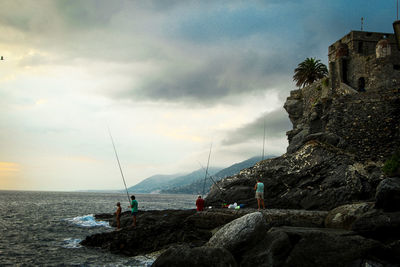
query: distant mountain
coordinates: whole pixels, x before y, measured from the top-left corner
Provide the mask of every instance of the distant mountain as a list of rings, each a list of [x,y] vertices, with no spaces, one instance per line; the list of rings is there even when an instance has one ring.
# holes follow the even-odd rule
[[[121,190],[97,190],[93,189],[95,190],[77,190],[72,192],[79,192],[94,193],[121,193]],[[125,190],[124,191],[125,193]]]
[[[178,177],[173,180],[162,190],[160,191],[162,192],[167,189],[171,189],[175,187],[185,186],[190,184],[197,180],[204,178],[205,174],[205,170],[203,169],[199,169],[195,171],[186,175]],[[209,167],[208,172],[211,175],[215,174],[221,170],[223,168],[213,167]]]
[[[185,175],[180,174],[170,175],[158,175],[152,176],[133,186],[128,188],[128,191],[134,193],[159,193],[163,190],[170,189],[176,187],[185,186],[194,182],[199,179],[204,178],[205,172],[203,169],[200,169]],[[221,170],[221,168],[212,167],[208,169],[210,174],[214,174]]]
[[[157,193],[166,185],[171,181],[182,175],[183,174],[175,174],[171,175],[155,175],[148,178],[135,185],[128,188],[129,193],[130,192],[139,193]]]
[[[241,171],[243,169],[248,168],[253,166],[262,159],[259,155],[258,157],[253,157],[242,162],[237,163],[231,166],[221,170],[214,175],[212,175],[210,171],[211,178],[207,178],[204,185],[204,174],[205,170],[203,168],[203,176],[199,179],[196,180],[191,183],[186,185],[176,186],[168,189],[164,189],[160,191],[160,193],[179,194],[203,194],[207,193],[210,189],[213,183],[212,178],[215,182],[227,177],[234,175]],[[274,156],[266,156],[264,159],[276,157]],[[204,192],[202,191],[204,186]]]

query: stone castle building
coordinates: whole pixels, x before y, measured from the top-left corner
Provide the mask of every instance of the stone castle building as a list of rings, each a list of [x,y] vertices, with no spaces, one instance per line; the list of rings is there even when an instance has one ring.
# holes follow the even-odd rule
[[[289,144],[287,151],[292,154],[312,139],[325,143],[352,154],[361,159],[379,161],[383,161],[400,149],[400,54],[394,34],[358,31],[352,31],[345,36],[331,45],[329,49],[329,79],[324,78],[306,87],[292,91],[284,106],[293,125],[293,129],[287,132]]]
[[[360,92],[365,91],[378,91],[395,88],[400,85],[400,51],[397,47],[395,35],[390,33],[367,32],[361,31],[352,31],[329,47],[329,75],[331,87],[335,93],[336,90],[347,91],[353,89]]]

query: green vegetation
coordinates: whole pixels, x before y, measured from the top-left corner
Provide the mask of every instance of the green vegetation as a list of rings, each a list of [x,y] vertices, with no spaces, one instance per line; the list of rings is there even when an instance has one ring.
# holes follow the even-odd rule
[[[330,78],[326,77],[322,80],[322,84],[324,87],[328,87],[329,85],[329,79]]]
[[[296,86],[301,87],[303,87],[311,84],[315,81],[325,77],[328,73],[328,70],[326,66],[318,60],[314,58],[307,58],[302,62],[301,62],[295,70],[294,72],[293,81],[297,82],[296,83]]]
[[[321,101],[318,97],[316,100],[312,100],[311,105],[312,108],[314,108],[319,104],[321,104]]]
[[[400,174],[400,150],[399,150],[389,159],[387,160],[382,168],[382,170],[386,175],[390,177],[395,176]]]

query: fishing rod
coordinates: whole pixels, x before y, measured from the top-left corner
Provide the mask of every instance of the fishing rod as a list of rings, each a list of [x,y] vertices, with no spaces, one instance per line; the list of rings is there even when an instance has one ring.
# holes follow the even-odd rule
[[[212,142],[211,144],[208,158],[207,167],[204,179],[203,188],[203,196],[205,192],[205,187],[206,179],[208,171],[210,158],[212,146]]]
[[[218,189],[221,193],[221,194],[225,194],[224,193],[220,187],[218,186],[216,182],[211,175],[208,175],[208,176],[212,181],[214,184]],[[198,163],[203,170],[207,170],[204,168],[204,165],[203,167],[199,161]],[[208,171],[206,171],[206,174],[208,174]]]
[[[128,191],[125,180],[124,176],[119,159],[114,142],[113,138],[111,134],[110,128],[108,127],[109,136],[110,136],[114,150],[115,154],[118,164],[122,178],[126,191],[127,197],[128,197],[128,201],[130,204],[130,200]]]
[[[266,131],[265,116],[264,118],[264,128],[263,143],[262,158],[263,161],[264,159],[264,153],[265,141]]]

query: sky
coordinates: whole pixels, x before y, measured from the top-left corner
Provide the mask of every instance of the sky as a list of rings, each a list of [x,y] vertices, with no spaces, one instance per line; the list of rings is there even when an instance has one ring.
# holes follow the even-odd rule
[[[352,30],[360,30],[360,20],[364,16],[364,31],[393,32],[392,23],[396,18],[396,0],[275,0],[257,1],[161,0],[157,1],[59,0],[2,0],[0,4],[0,54],[5,59],[0,62],[0,190],[52,190],[56,191],[122,189],[123,185],[108,130],[111,131],[127,184],[131,186],[152,175],[186,173],[205,166],[211,149],[210,166],[226,167],[254,156],[262,156],[265,123],[265,154],[279,156],[286,152],[287,142],[286,132],[293,127],[283,106],[291,91],[296,89],[292,76],[297,65],[307,57],[314,57],[327,64],[328,46]]]

